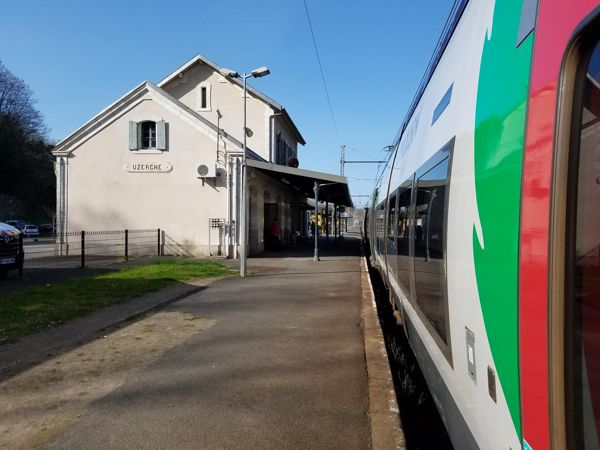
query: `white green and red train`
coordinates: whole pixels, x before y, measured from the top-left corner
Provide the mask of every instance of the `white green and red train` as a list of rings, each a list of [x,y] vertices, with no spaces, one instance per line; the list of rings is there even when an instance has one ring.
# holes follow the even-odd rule
[[[406,332],[456,449],[599,449],[600,421],[600,1],[594,0],[472,0],[456,2],[433,60],[398,135],[393,153],[375,190],[368,218],[368,234],[373,262],[389,285],[390,299],[402,316]]]

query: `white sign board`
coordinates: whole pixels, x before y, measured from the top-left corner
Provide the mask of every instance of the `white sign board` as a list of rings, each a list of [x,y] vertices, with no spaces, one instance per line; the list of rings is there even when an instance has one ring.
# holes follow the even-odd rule
[[[159,162],[161,163],[153,162],[138,162],[134,163],[128,163],[125,170],[131,173],[167,173],[172,171],[173,167],[171,163],[165,162]]]

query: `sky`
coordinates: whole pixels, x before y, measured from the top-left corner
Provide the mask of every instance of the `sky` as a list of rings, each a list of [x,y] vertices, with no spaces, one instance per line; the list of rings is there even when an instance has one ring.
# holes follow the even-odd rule
[[[418,87],[452,5],[453,0],[370,0],[306,0],[329,94],[336,126],[331,116],[311,35],[303,0],[154,1],[122,0],[85,1],[81,0],[0,0],[0,62],[30,86],[49,130],[48,137],[55,142],[61,140],[100,111],[144,80],[157,82],[199,53],[221,66],[245,73],[263,65],[269,67],[271,75],[249,83],[285,107],[308,143],[299,150],[300,168],[340,174],[340,145],[346,145],[346,160],[386,160],[389,154],[382,149],[392,143]],[[345,171],[356,206],[364,205],[373,188],[379,164],[346,164]]]

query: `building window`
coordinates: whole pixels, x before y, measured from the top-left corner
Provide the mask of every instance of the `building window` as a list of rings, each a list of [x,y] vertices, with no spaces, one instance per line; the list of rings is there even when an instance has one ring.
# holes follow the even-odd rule
[[[288,144],[282,136],[280,131],[276,136],[276,148],[275,163],[281,165],[288,165],[291,159],[292,158],[296,158],[293,148]]]
[[[207,108],[207,87],[203,86],[201,88],[201,108],[203,109]]]
[[[208,83],[201,83],[197,92],[197,109],[200,111],[211,111],[211,85]]]
[[[146,120],[141,122],[129,121],[129,150],[158,150],[162,151],[167,150],[167,134],[168,126],[164,120],[156,121]]]
[[[145,121],[140,124],[141,136],[141,147],[139,148],[145,149],[149,149],[156,148],[156,122],[150,121]]]

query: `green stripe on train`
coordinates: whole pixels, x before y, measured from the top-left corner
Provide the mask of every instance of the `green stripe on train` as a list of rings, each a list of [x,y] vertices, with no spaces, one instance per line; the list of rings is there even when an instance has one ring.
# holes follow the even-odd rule
[[[521,436],[519,400],[518,353],[518,250],[520,193],[526,109],[533,38],[532,34],[516,49],[516,43],[522,4],[522,0],[496,0],[491,36],[484,44],[477,96],[475,140],[475,177],[477,202],[482,230],[482,244],[474,230],[473,237],[475,266],[478,290],[488,338],[499,378],[517,434]]]

